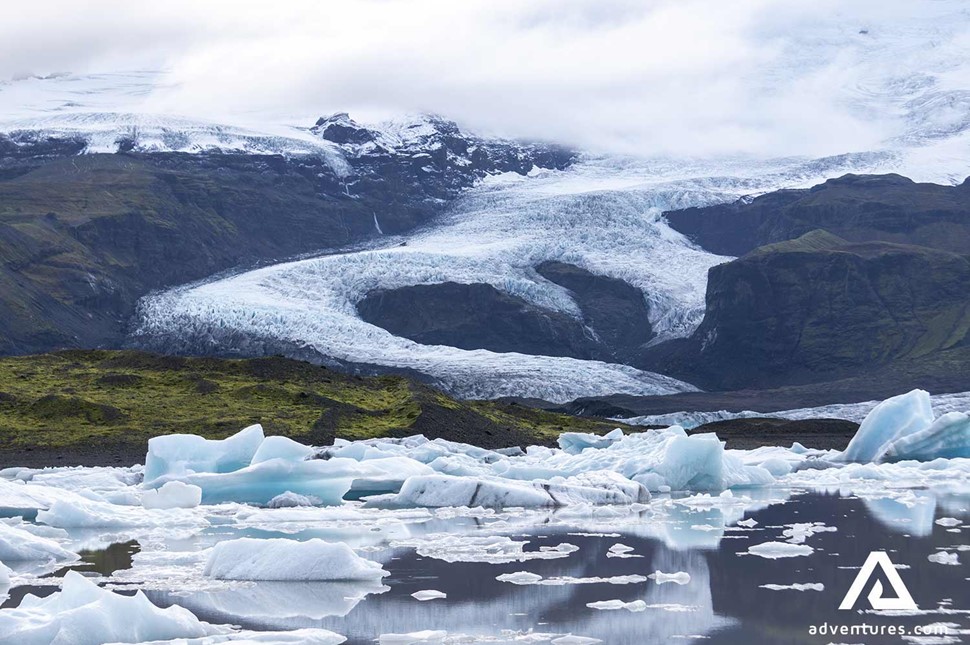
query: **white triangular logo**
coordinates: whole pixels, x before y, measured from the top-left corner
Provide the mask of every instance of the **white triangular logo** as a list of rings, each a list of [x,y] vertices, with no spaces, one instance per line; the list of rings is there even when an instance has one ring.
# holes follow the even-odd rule
[[[870,592],[867,597],[872,608],[878,610],[916,610],[917,606],[895,567],[885,551],[872,551],[868,557],[846,594],[838,609],[843,610],[848,610],[852,609],[878,565],[883,572],[893,589],[896,597],[882,598],[883,584],[877,579],[874,583]]]

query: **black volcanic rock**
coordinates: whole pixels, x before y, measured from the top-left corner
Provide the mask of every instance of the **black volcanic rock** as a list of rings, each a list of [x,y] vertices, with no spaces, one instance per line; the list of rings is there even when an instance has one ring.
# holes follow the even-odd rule
[[[498,352],[513,352],[582,358],[596,358],[603,348],[588,335],[581,322],[565,314],[537,307],[521,299],[504,293],[487,284],[462,284],[448,282],[438,284],[413,286],[392,290],[375,290],[357,305],[357,309],[362,319],[400,336],[428,345],[445,345],[466,349],[486,349]]]
[[[691,338],[651,348],[648,362],[653,368],[686,379],[708,389],[764,388],[835,380],[890,366],[900,369],[913,365],[912,386],[919,385],[920,371],[933,370],[962,379],[970,386],[965,359],[949,360],[949,356],[963,356],[970,345],[970,261],[967,256],[925,247],[878,242],[851,243],[819,230],[792,241],[767,246],[734,261],[710,269],[705,319]]]
[[[919,183],[895,174],[870,176],[850,174],[804,190],[780,190],[749,200],[740,200],[736,203],[666,212],[665,216],[671,227],[683,233],[704,248],[718,254],[740,256],[764,245],[796,238],[817,229],[823,229],[852,242],[878,241],[920,245],[970,255],[970,183],[953,186]]]
[[[622,280],[597,275],[574,265],[558,262],[545,262],[536,267],[537,272],[547,279],[569,290],[582,311],[586,327],[590,329],[604,348],[606,356],[613,362],[636,364],[646,345],[655,336],[649,318],[649,312],[643,292]]]

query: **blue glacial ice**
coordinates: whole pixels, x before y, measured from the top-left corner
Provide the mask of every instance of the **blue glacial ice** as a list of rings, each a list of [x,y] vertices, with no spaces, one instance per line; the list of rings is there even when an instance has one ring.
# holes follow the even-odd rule
[[[954,411],[935,419],[928,393],[918,390],[882,402],[871,411],[844,453],[803,448],[764,447],[749,451],[727,450],[715,434],[689,434],[679,426],[626,435],[620,428],[603,436],[581,433],[563,433],[556,448],[533,446],[513,454],[420,436],[397,439],[383,438],[352,442],[337,440],[333,446],[316,449],[282,437],[265,437],[257,425],[223,441],[207,441],[198,437],[173,435],[151,442],[141,502],[146,508],[166,504],[193,505],[196,486],[203,504],[240,503],[270,506],[338,505],[363,498],[371,508],[516,507],[635,504],[648,499],[651,492],[686,491],[697,492],[764,487],[780,480],[804,477],[798,473],[806,465],[830,468],[843,464],[840,472],[866,476],[852,464],[970,457],[970,416]],[[97,498],[72,506],[66,502],[41,511],[41,518],[54,526],[97,525]],[[108,485],[104,494],[119,495]]]
[[[937,458],[970,458],[970,418],[966,413],[950,412],[936,419],[929,393],[923,390],[914,390],[908,393],[891,398],[878,405],[866,416],[857,432],[841,456],[842,460],[852,462],[870,462],[875,463],[908,460],[928,461]]]

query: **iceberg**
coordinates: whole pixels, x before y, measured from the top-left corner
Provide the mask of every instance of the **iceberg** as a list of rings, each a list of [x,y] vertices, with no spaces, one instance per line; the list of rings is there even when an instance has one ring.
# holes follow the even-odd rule
[[[149,440],[145,466],[145,481],[150,482],[166,475],[183,475],[193,473],[223,473],[230,472],[249,466],[264,440],[263,428],[257,424],[248,427],[232,436],[222,440],[208,440],[198,435],[176,434],[155,437]]]
[[[866,416],[855,435],[841,456],[842,461],[876,463],[908,460],[927,461],[938,458],[970,458],[970,415],[958,412],[950,412],[937,419],[934,414],[930,395],[925,390],[914,390],[908,393],[893,397],[879,404]]]
[[[578,454],[587,448],[601,449],[605,448],[622,439],[624,435],[622,429],[618,428],[602,436],[589,433],[584,433],[566,432],[559,435],[558,442],[559,448],[568,454]]]
[[[150,489],[144,492],[141,502],[144,508],[150,509],[193,508],[201,504],[202,490],[197,486],[176,481],[169,481],[157,489]]]
[[[271,581],[328,581],[377,580],[389,574],[380,564],[358,556],[350,547],[342,543],[329,543],[317,538],[302,542],[280,538],[264,539],[241,538],[219,542],[212,548],[205,566],[204,575],[220,580]]]
[[[650,500],[649,492],[641,485],[609,471],[583,474],[568,478],[555,478],[551,480],[518,481],[491,477],[478,477],[443,475],[416,476],[408,478],[398,494],[368,498],[366,506],[384,508],[433,507],[454,507],[458,506],[495,508],[518,507],[557,507],[578,504],[621,504],[626,505]]]
[[[33,534],[25,530],[0,522],[0,561],[6,562],[36,560],[68,562],[78,560],[78,555],[64,548],[54,540]]]
[[[18,608],[0,609],[0,642],[22,645],[92,645],[110,642],[136,642],[206,637],[226,630],[200,621],[189,611],[177,606],[162,609],[151,603],[141,590],[130,596],[120,595],[101,588],[74,571],[65,574],[62,590],[44,598],[27,594]]]
[[[199,638],[144,642],[140,645],[219,645],[223,643],[238,643],[245,645],[256,643],[263,645],[339,645],[346,641],[345,637],[328,630],[316,628],[305,628],[287,631],[269,632],[242,631]]]

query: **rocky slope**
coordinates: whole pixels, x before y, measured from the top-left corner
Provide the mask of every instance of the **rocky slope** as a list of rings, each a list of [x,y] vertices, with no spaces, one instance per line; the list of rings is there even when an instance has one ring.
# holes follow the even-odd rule
[[[808,189],[775,191],[752,199],[744,199],[728,204],[671,211],[664,214],[671,227],[684,234],[709,251],[725,255],[740,256],[764,245],[796,238],[817,229],[823,229],[852,242],[879,241],[918,245],[966,254],[970,253],[970,179],[957,186],[918,183],[898,175],[858,175],[848,174]]]
[[[431,117],[398,124],[387,132],[362,127],[342,114],[320,120],[305,136],[316,138],[317,151],[281,154],[263,154],[209,146],[201,150],[170,132],[161,150],[150,131],[121,129],[107,138],[105,133],[18,130],[0,137],[0,355],[61,348],[120,345],[137,299],[150,291],[203,278],[234,267],[245,266],[409,230],[433,217],[459,192],[488,174],[506,172],[528,173],[535,165],[561,169],[570,163],[573,153],[554,147],[482,139],[462,133],[455,124]],[[109,138],[112,153],[80,154],[103,148]]]
[[[970,351],[970,259],[965,255],[919,246],[880,242],[851,243],[827,232],[815,231],[791,241],[764,246],[732,262],[713,268],[710,273],[705,320],[690,338],[655,347],[650,358],[655,369],[685,377],[710,389],[765,388],[836,380],[884,369],[900,374],[897,378],[886,378],[885,386],[914,387],[929,378],[948,378],[955,389],[970,387],[963,361]]]

